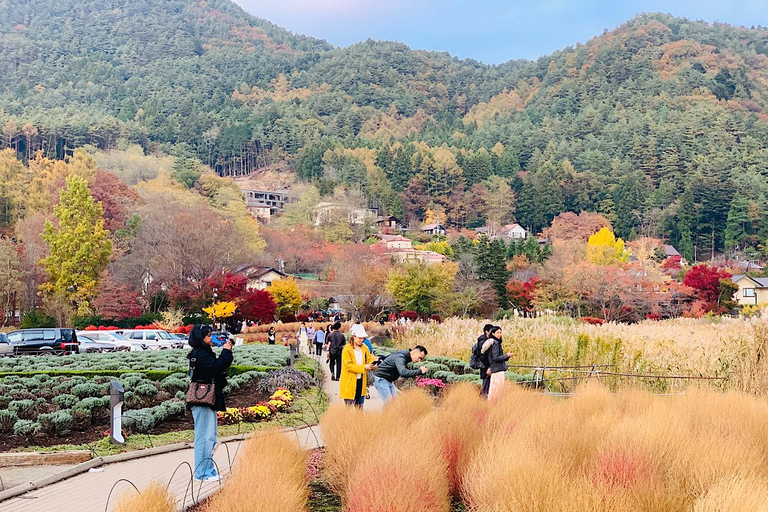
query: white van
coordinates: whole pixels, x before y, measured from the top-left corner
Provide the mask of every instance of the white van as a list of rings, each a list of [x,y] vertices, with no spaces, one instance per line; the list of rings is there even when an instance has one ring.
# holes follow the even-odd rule
[[[179,348],[184,346],[182,341],[174,339],[166,330],[152,329],[125,329],[121,334],[130,340],[143,343],[149,349],[160,349]]]

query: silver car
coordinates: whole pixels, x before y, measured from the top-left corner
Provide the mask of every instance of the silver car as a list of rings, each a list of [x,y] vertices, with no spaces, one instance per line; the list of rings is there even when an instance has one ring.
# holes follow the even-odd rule
[[[8,337],[6,333],[0,333],[0,357],[11,356],[13,355],[13,348]]]
[[[110,344],[113,346],[115,351],[140,351],[147,350],[148,347],[142,342],[132,340],[119,333],[116,331],[78,331],[77,334],[78,338],[81,336],[85,336],[99,343]]]

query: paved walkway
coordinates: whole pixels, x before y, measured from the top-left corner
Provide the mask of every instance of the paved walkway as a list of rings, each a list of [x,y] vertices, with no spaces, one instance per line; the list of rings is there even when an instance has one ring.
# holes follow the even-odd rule
[[[0,512],[99,512],[112,510],[119,495],[126,491],[133,492],[131,483],[141,490],[155,480],[166,484],[175,496],[180,510],[193,503],[193,493],[195,499],[205,496],[216,490],[220,483],[196,483],[190,489],[191,469],[186,465],[194,462],[192,447],[172,452],[100,466],[87,472],[4,501],[0,503]],[[221,474],[226,477],[239,452],[242,440],[234,440],[219,446],[213,456]],[[319,427],[306,428],[288,431],[286,435],[295,438],[300,445],[310,450],[323,445]],[[332,403],[338,401],[339,382],[330,380],[330,372],[324,355],[320,357],[325,377],[324,388]],[[382,407],[376,389],[370,386],[371,399],[366,401],[365,408],[369,410]]]

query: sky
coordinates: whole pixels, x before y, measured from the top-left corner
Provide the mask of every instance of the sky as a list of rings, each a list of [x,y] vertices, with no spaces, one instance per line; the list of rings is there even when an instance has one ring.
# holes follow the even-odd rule
[[[534,59],[578,42],[584,42],[643,12],[664,12],[693,19],[747,26],[759,25],[768,26],[768,0],[233,0],[246,11],[296,33],[318,37],[340,47],[369,39],[401,41],[415,49],[445,51],[462,58],[471,58],[490,64],[521,58]]]

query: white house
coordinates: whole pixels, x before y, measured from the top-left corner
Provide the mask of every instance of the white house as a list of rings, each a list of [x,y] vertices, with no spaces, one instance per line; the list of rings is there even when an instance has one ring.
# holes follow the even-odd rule
[[[512,240],[523,240],[527,238],[527,231],[521,226],[517,223],[509,224],[502,227],[502,237]]]

